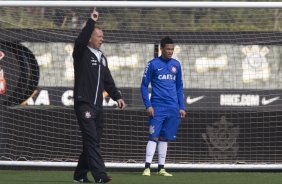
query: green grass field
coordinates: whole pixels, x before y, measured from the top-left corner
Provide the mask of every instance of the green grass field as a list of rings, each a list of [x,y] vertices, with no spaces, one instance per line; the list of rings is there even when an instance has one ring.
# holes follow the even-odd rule
[[[112,184],[282,184],[282,172],[273,172],[275,173],[267,172],[177,172],[171,173],[175,176],[171,177],[163,177],[153,174],[149,177],[141,176],[141,172],[108,172],[113,178]],[[69,171],[34,171],[24,170],[0,170],[0,184],[62,184],[73,183],[72,178],[73,172]],[[91,176],[89,176],[89,179],[93,180]]]

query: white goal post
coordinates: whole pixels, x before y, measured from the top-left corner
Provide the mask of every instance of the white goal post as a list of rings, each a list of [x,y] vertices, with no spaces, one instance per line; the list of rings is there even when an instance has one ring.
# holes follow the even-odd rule
[[[74,117],[72,95],[73,79],[72,56],[73,42],[87,19],[91,8],[97,7],[101,17],[98,24],[105,30],[105,42],[102,49],[107,55],[111,71],[117,84],[121,89],[128,104],[127,110],[123,111],[118,110],[114,101],[105,95],[104,101],[106,126],[101,148],[108,168],[144,168],[145,145],[147,140],[147,118],[139,93],[140,79],[147,61],[159,55],[159,39],[169,34],[176,42],[174,56],[180,60],[183,70],[185,100],[188,116],[181,122],[177,141],[169,144],[166,168],[180,169],[257,170],[282,170],[282,164],[282,94],[282,23],[279,19],[282,13],[282,2],[248,2],[146,1],[0,1],[0,166],[75,167],[81,147],[80,134]],[[155,162],[152,167],[158,167]]]

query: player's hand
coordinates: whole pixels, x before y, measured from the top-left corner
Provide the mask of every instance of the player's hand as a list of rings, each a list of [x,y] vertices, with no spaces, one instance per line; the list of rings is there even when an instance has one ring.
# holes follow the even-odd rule
[[[186,111],[182,109],[179,110],[181,117],[182,118],[184,118],[186,115]]]
[[[126,106],[126,105],[123,99],[119,99],[117,100],[118,106],[120,109],[124,109]]]
[[[153,106],[152,108],[151,106],[147,108],[147,112],[149,116],[154,116],[154,111]]]
[[[99,16],[99,14],[96,10],[96,8],[94,8],[92,14],[91,13],[91,18],[96,22],[98,20]]]

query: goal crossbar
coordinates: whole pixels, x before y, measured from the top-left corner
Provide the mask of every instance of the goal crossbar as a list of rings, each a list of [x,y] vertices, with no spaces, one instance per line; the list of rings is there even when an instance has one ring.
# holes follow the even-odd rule
[[[282,2],[235,2],[237,1],[231,2],[213,2],[209,1],[203,2],[192,1],[188,2],[180,1],[175,2],[159,1],[0,1],[0,6],[13,7],[30,7],[34,6],[34,7],[38,6],[45,7],[139,7],[154,8],[158,7],[163,8],[167,7],[168,8],[244,8],[282,8]]]

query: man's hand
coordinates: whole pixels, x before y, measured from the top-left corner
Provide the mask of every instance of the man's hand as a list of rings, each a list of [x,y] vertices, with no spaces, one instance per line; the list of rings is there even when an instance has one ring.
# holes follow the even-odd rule
[[[147,108],[147,112],[149,116],[154,116],[154,110],[152,106],[151,106]]]
[[[91,18],[96,22],[98,20],[99,16],[99,14],[96,10],[96,8],[94,8],[93,13],[92,11]]]
[[[179,110],[181,117],[182,118],[184,118],[186,115],[186,111],[182,109]]]
[[[120,109],[124,109],[126,105],[123,99],[119,99],[117,100],[118,106]]]

